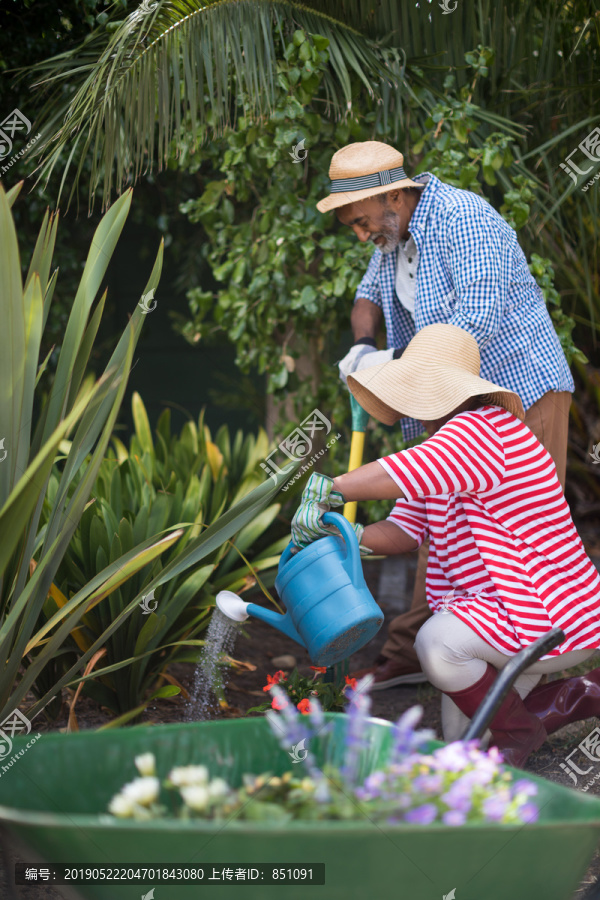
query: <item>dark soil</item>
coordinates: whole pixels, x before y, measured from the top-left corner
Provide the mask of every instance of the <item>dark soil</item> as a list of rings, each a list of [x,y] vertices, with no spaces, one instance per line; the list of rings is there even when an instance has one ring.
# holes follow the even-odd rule
[[[266,676],[273,673],[277,667],[271,661],[281,655],[293,655],[301,674],[312,675],[308,653],[285,635],[255,619],[249,619],[238,637],[233,656],[241,664],[229,670],[226,691],[228,708],[215,710],[215,718],[245,716],[249,709],[264,702],[268,695],[262,689],[267,680]],[[389,720],[396,720],[403,711],[418,703],[424,708],[422,726],[434,729],[441,739],[440,701],[439,692],[429,684],[398,687],[372,693],[372,715]],[[350,660],[350,672],[371,664],[384,644],[388,622],[409,604],[415,560],[408,560],[402,581],[406,587],[401,594],[391,597],[378,591],[383,560],[366,560],[365,575],[372,594],[377,597],[385,616],[384,625],[376,637]],[[596,725],[596,720],[592,719],[563,729],[551,737],[538,752],[532,754],[524,768],[554,782],[574,786],[559,764]],[[187,694],[192,688],[195,668],[191,663],[173,666],[171,673],[186,690],[186,694],[158,702],[146,710],[140,721],[156,725],[186,720]],[[24,861],[24,856],[5,853],[5,871],[0,870],[0,899],[5,900],[78,900],[78,896],[61,888],[51,888],[41,885],[22,887],[11,886],[14,876],[14,861]],[[79,729],[96,728],[110,720],[111,716],[83,696],[77,703],[76,711]],[[600,876],[600,853],[597,853],[589,870],[572,900],[599,900],[600,892],[596,883]],[[65,730],[68,712],[65,703],[62,716],[50,726],[41,719],[36,720],[37,731]],[[600,795],[600,781],[590,786],[588,793]],[[262,604],[264,598],[260,594],[250,599]],[[600,662],[597,658],[594,664],[586,664],[587,669]],[[584,785],[587,779],[579,778],[580,786]]]

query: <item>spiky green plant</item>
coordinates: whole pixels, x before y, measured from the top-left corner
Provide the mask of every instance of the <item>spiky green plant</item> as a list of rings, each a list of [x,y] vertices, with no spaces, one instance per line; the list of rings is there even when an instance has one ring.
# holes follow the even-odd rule
[[[131,205],[131,190],[121,197],[104,217],[96,230],[69,317],[50,394],[43,404],[36,395],[37,383],[50,358],[39,361],[41,340],[57,281],[58,270],[51,271],[58,217],[46,214],[24,283],[21,277],[21,261],[11,206],[19,194],[20,185],[6,193],[0,185],[0,317],[4,323],[0,333],[0,429],[5,453],[0,466],[0,719],[22,701],[38,673],[61,648],[61,629],[71,630],[105,575],[53,623],[60,626],[48,638],[40,626],[40,615],[50,586],[64,553],[87,504],[122,401],[143,317],[137,306],[100,380],[84,377],[104,307],[106,291],[92,314],[92,307]],[[122,558],[112,580],[121,581],[158,556],[178,538],[180,532],[158,541],[156,534]],[[44,526],[40,524],[41,510],[58,444],[76,429]],[[162,263],[162,244],[145,290],[157,289]],[[68,491],[72,476],[79,471],[84,459],[88,464],[74,491]]]
[[[201,414],[198,424],[188,420],[179,435],[171,433],[169,409],[161,414],[153,438],[143,401],[135,392],[132,401],[135,430],[127,447],[115,437],[103,461],[93,489],[95,500],[84,512],[58,570],[46,612],[49,617],[101,570],[151,535],[177,529],[186,529],[180,540],[159,559],[147,565],[86,613],[72,638],[71,651],[88,650],[133,598],[145,592],[147,600],[106,642],[102,668],[127,660],[131,664],[88,682],[86,690],[96,701],[120,714],[141,710],[173,662],[196,661],[201,641],[196,640],[211,616],[216,590],[225,589],[242,592],[256,582],[243,561],[275,519],[281,504],[271,503],[233,537],[205,559],[200,567],[173,577],[154,592],[144,590],[169,562],[175,561],[195,537],[216,520],[222,512],[265,480],[259,465],[270,449],[266,433],[261,429],[256,437],[238,432],[232,444],[226,426],[220,428],[214,442]],[[253,571],[273,575],[280,554],[289,539],[287,535],[251,557]],[[51,505],[60,477],[55,470],[49,484],[47,506]]]
[[[19,185],[7,193],[0,187],[0,376],[0,434],[4,451],[0,458],[0,720],[23,702],[44,671],[56,660],[85,613],[168,549],[184,534],[184,528],[168,528],[141,541],[105,566],[46,620],[42,614],[60,564],[89,501],[112,434],[129,375],[133,353],[144,319],[138,304],[100,379],[84,377],[103,311],[106,291],[91,311],[112,254],[127,217],[132,198],[130,190],[113,205],[97,227],[70,313],[49,397],[36,397],[36,387],[49,358],[39,361],[41,338],[57,281],[58,270],[51,271],[58,217],[46,216],[23,285],[19,249],[11,208],[19,192]],[[201,534],[191,540],[146,586],[146,593],[189,571],[253,521],[269,504],[287,475],[281,475],[276,483],[270,480],[251,491]],[[41,691],[26,712],[33,718],[68,684],[76,684],[89,660],[130,617],[143,599],[140,591],[59,677]],[[71,440],[42,526],[40,519],[52,469],[64,437]],[[144,292],[157,289],[162,263],[162,244]],[[118,670],[132,661],[120,659],[110,669]]]

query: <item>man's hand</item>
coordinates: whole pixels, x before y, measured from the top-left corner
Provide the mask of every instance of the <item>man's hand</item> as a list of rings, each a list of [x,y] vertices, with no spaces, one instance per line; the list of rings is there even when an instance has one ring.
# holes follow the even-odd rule
[[[347,376],[357,371],[390,361],[394,358],[394,348],[379,351],[375,348],[367,344],[355,344],[344,358],[338,363],[339,367],[340,377],[344,384],[347,384]]]

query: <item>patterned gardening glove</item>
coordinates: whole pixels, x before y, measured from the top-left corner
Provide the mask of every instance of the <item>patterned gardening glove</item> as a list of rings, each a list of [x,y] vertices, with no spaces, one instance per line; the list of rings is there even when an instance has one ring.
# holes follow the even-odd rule
[[[363,525],[358,523],[354,523],[353,527],[356,534],[359,545],[360,555],[365,556],[371,554],[373,551],[365,546],[363,546],[361,542],[364,531],[365,530]]]
[[[291,530],[293,542],[300,550],[319,538],[338,533],[334,526],[325,525],[322,520],[323,514],[333,508],[343,506],[345,501],[341,493],[333,489],[333,479],[327,476],[316,473],[312,473],[303,491],[301,503],[292,521]],[[354,524],[354,529],[360,544],[364,529],[362,525]],[[362,552],[366,554],[372,552],[367,548],[360,547]]]

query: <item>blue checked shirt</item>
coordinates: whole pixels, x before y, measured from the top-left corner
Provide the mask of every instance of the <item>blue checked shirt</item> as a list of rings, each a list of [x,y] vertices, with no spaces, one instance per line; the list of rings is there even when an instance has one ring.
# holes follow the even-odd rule
[[[366,298],[382,309],[386,326],[388,347],[404,348],[419,329],[434,323],[449,323],[465,329],[477,340],[481,357],[481,376],[518,393],[526,410],[548,391],[574,391],[574,383],[539,287],[530,272],[515,232],[487,201],[474,193],[450,186],[428,172],[414,178],[430,177],[408,224],[419,252],[416,280],[414,320],[397,296],[395,290],[398,251],[385,255],[375,249],[365,275],[358,287],[355,299]],[[413,419],[402,419],[401,424],[405,439],[418,437],[424,429]]]

